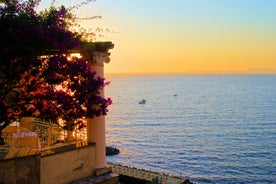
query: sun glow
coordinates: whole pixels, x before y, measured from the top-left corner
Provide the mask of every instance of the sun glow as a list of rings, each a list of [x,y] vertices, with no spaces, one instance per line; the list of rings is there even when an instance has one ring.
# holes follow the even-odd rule
[[[111,30],[100,38],[96,39],[100,41],[111,41],[116,45],[111,51],[111,62],[105,65],[105,72],[108,73],[276,73],[276,39],[275,35],[276,29],[275,12],[276,1],[265,1],[251,0],[239,1],[235,0],[231,1],[179,1],[175,0],[169,1],[149,1],[143,0],[134,2],[125,0],[119,1],[105,0],[107,1],[96,1],[88,5],[81,8],[78,13],[80,17],[101,15],[103,17],[97,20],[80,22],[82,26],[95,31],[99,28]],[[68,2],[64,0],[59,0],[58,4]]]

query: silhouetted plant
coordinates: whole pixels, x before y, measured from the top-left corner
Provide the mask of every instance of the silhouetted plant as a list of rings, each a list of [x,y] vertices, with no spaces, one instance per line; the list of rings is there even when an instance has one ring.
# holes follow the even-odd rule
[[[100,92],[105,86],[104,79],[96,76],[96,74],[90,71],[90,66],[87,61],[81,58],[71,57],[70,50],[80,46],[83,37],[79,33],[70,31],[70,19],[73,15],[63,6],[59,8],[52,7],[40,13],[36,13],[35,9],[41,0],[2,0],[4,4],[0,6],[0,93],[0,130],[14,121],[26,116],[31,116],[40,118],[44,120],[58,123],[60,119],[65,123],[60,126],[71,131],[76,124],[84,126],[82,118],[104,115],[107,113],[107,107],[112,103],[110,99],[101,97]]]

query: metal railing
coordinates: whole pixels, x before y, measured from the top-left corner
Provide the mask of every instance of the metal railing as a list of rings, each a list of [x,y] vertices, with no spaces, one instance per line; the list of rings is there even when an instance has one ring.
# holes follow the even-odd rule
[[[10,150],[26,148],[41,150],[51,149],[55,147],[58,147],[70,144],[78,143],[87,142],[87,130],[84,128],[80,131],[77,126],[74,131],[70,131],[62,129],[61,127],[53,123],[42,121],[36,119],[32,124],[31,130],[18,126],[9,126],[4,129],[3,133],[5,144],[5,148]]]
[[[32,148],[38,148],[39,146],[38,141],[39,143],[38,137],[36,133],[22,127],[14,126],[8,126],[10,127],[6,127],[3,133],[4,134],[4,138],[7,148],[14,149],[19,149],[27,147]]]

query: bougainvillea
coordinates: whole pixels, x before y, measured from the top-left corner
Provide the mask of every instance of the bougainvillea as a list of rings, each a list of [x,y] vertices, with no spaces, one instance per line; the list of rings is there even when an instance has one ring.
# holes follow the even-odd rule
[[[77,124],[83,126],[82,118],[104,115],[107,113],[107,108],[111,103],[111,99],[107,98],[103,98],[100,94],[105,85],[104,78],[96,77],[96,73],[91,72],[89,63],[85,60],[81,58],[71,56],[69,51],[79,46],[81,39],[81,34],[70,32],[67,21],[70,15],[65,7],[55,8],[51,7],[50,9],[38,14],[35,10],[40,0],[30,0],[26,1],[18,0],[3,0],[4,5],[0,6],[0,90],[0,130],[12,122],[26,116],[31,116],[40,118],[44,120],[58,123],[60,119],[64,122],[61,126],[66,129],[71,129]]]

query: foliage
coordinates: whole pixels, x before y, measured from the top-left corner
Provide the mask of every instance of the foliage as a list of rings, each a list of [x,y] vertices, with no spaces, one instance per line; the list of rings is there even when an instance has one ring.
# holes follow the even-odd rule
[[[101,97],[100,92],[104,86],[104,79],[96,76],[96,74],[91,72],[88,62],[83,59],[75,57],[70,57],[70,50],[79,46],[82,38],[80,34],[69,31],[71,15],[64,6],[57,8],[51,7],[39,14],[35,11],[35,7],[39,4],[39,0],[30,0],[26,1],[18,0],[3,0],[5,6],[0,6],[0,92],[0,130],[13,121],[18,120],[22,117],[27,116],[34,116],[49,121],[57,123],[61,120],[66,124],[60,125],[67,129],[71,129],[77,124],[83,124],[81,118],[98,116],[107,114],[107,107],[111,104],[111,100]]]

